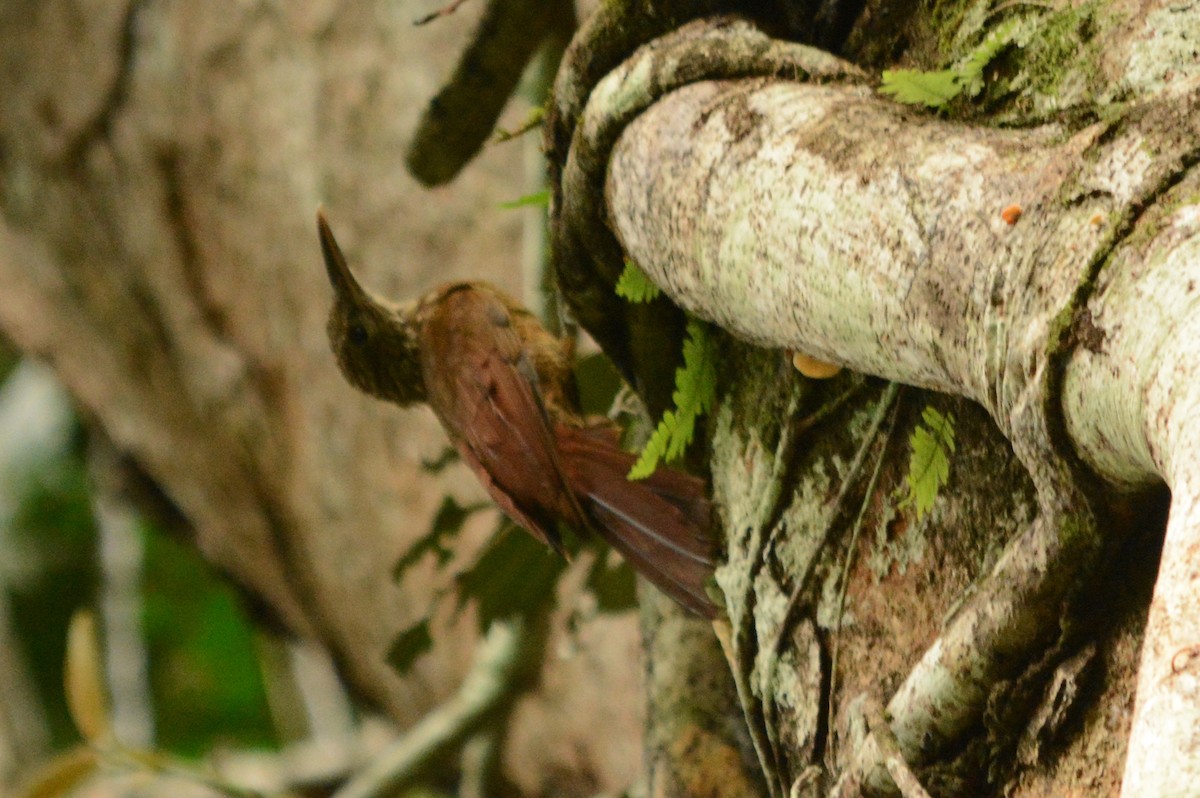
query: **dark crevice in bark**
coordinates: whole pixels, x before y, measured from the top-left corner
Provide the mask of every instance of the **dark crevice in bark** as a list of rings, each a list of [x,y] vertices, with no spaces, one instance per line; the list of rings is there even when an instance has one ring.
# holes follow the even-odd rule
[[[986,761],[990,782],[1001,785],[1012,782],[1022,772],[1057,760],[1082,730],[1085,711],[1092,707],[1108,678],[1102,672],[1107,651],[1131,614],[1144,623],[1145,608],[1150,604],[1170,501],[1169,491],[1160,485],[1137,494],[1105,501],[1100,517],[1106,520],[1102,527],[1110,538],[1121,542],[1108,548],[1090,573],[1092,578],[1064,608],[1059,639],[1019,677],[995,692],[985,718],[988,744]],[[1060,710],[1060,718],[1042,727],[1038,713],[1060,667],[1086,650],[1090,644],[1094,650],[1086,669],[1082,671],[1076,693]],[[1032,741],[1036,743],[1036,760],[1020,753]]]
[[[139,310],[139,315],[149,329],[146,339],[142,341],[136,336],[130,336],[134,352],[138,355],[130,360],[137,365],[134,370],[135,375],[148,381],[154,360],[159,359],[154,350],[161,349],[161,360],[170,371],[170,375],[174,384],[183,384],[176,356],[178,352],[173,335],[161,313],[162,308],[159,300],[153,293],[151,288],[140,280],[129,281],[126,287],[132,300]],[[81,293],[78,304],[83,305],[87,300]]]
[[[171,236],[178,254],[182,276],[188,288],[188,292],[198,308],[208,328],[219,338],[229,340],[229,326],[226,312],[214,301],[205,283],[204,264],[188,215],[184,187],[188,184],[182,171],[182,157],[178,149],[171,147],[157,154],[156,163],[163,180],[165,213]]]
[[[1051,331],[1047,345],[1047,363],[1044,381],[1043,410],[1046,418],[1049,443],[1070,469],[1081,491],[1095,501],[1102,503],[1108,490],[1103,481],[1082,459],[1076,451],[1067,428],[1062,396],[1067,367],[1076,348],[1094,343],[1089,302],[1095,292],[1101,274],[1117,252],[1126,244],[1144,218],[1156,209],[1173,188],[1183,182],[1200,163],[1200,146],[1183,146],[1177,156],[1176,166],[1159,175],[1159,180],[1129,205],[1102,245],[1086,265],[1072,296],[1059,313],[1056,327]],[[1188,114],[1196,108],[1165,107],[1166,120],[1157,119],[1164,111],[1164,104],[1158,104],[1134,121],[1110,126],[1099,137],[1097,146],[1117,134],[1126,124],[1145,125],[1151,129],[1168,126],[1172,129],[1187,131]]]
[[[812,764],[824,763],[823,771],[827,774],[836,773],[836,763],[830,756],[836,748],[832,743],[830,728],[836,728],[836,720],[831,713],[833,709],[835,676],[833,672],[834,660],[833,652],[838,643],[836,636],[841,634],[841,630],[823,630],[820,624],[814,623],[815,636],[818,644],[820,671],[820,686],[818,698],[818,710],[812,758]]]
[[[796,500],[795,490],[815,457],[824,456],[813,450],[825,440],[818,431],[837,427],[832,419],[879,400],[878,382],[848,376],[840,380],[817,384],[805,398],[806,414],[795,421],[785,418],[781,426],[778,459],[782,464],[778,471],[779,492],[760,527],[761,539],[751,559],[749,583],[753,585],[764,567],[772,573],[770,577],[791,596],[779,629],[768,641],[758,640],[753,621],[758,594],[753,588],[745,598],[744,619],[734,627],[741,636],[737,649],[741,658],[738,666],[743,674],[755,673],[755,662],[760,654],[776,660],[794,645],[792,632],[804,616],[810,617],[820,659],[820,687],[814,700],[819,701],[812,750],[805,752],[790,751],[768,732],[782,726],[781,710],[770,695],[755,701],[750,721],[760,742],[760,754],[770,759],[766,766],[781,779],[776,790],[786,793],[792,780],[809,766],[824,761],[830,725],[829,693],[832,688],[830,668],[831,637],[822,631],[812,616],[818,598],[814,595],[816,576],[831,556],[828,550],[850,507],[856,507],[854,487],[869,476],[862,469],[846,475],[851,484],[835,486],[841,498],[822,530],[812,530],[808,534],[820,534],[820,542],[801,574],[789,574],[776,555],[777,546],[799,532],[786,529],[785,516]],[[854,448],[858,450],[865,444],[880,457],[886,456],[887,440],[878,448],[872,432],[869,439],[856,441]],[[758,414],[751,408],[743,408],[741,415],[752,417]]]
[[[94,116],[84,124],[64,149],[64,161],[68,166],[77,167],[81,164],[88,148],[93,142],[108,138],[116,115],[124,105],[128,98],[136,57],[138,15],[148,5],[148,0],[131,0],[127,5],[121,28],[116,55],[118,62],[117,72]]]

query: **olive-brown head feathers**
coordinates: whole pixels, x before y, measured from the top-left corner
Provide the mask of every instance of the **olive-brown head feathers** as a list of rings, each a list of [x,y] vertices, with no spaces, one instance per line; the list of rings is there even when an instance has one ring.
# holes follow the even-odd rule
[[[360,285],[350,270],[322,211],[318,209],[317,218],[319,235],[327,272],[336,296],[326,325],[329,341],[342,373],[351,384],[370,395],[404,405],[425,400],[426,394],[421,372],[417,336],[411,307],[397,305],[378,299]]]

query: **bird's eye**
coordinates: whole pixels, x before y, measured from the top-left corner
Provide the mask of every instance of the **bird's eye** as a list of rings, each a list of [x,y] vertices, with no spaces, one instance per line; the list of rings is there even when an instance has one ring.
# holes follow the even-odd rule
[[[356,322],[349,325],[347,332],[348,341],[356,345],[360,345],[365,344],[368,338],[368,334],[364,325]]]

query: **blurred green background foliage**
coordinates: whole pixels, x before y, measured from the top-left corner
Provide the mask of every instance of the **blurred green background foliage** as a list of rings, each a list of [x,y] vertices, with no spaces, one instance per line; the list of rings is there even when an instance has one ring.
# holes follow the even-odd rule
[[[278,742],[268,708],[257,636],[235,593],[201,560],[196,549],[143,521],[138,524],[141,547],[141,626],[148,655],[150,698],[154,710],[155,744],[159,749],[186,756],[200,755],[218,744],[275,748]],[[77,609],[97,606],[102,583],[97,526],[93,517],[83,428],[76,423],[68,447],[61,452],[29,459],[30,471],[10,476],[9,493],[19,499],[0,539],[8,550],[3,554],[9,621],[23,659],[36,687],[53,748],[62,749],[80,740],[69,715],[63,689],[63,666],[68,622]],[[0,386],[11,376],[19,358],[0,342]]]

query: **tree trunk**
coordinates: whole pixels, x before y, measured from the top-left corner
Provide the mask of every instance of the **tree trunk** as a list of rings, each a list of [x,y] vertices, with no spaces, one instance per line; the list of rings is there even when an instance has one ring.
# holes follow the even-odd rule
[[[598,6],[566,53],[547,120],[557,278],[575,312],[655,411],[669,405],[684,311],[712,323],[719,353],[718,398],[703,446],[728,555],[717,576],[729,614],[716,625],[734,681],[719,678],[717,641],[701,626],[647,609],[649,782],[657,795],[847,795],[925,790],[935,795],[1117,795],[1135,796],[1196,794],[1194,636],[1195,431],[1196,184],[1200,14],[1189,4],[1025,5],[868,3],[851,30],[839,5],[668,0]],[[328,295],[312,230],[312,210],[323,201],[367,284],[390,296],[411,296],[430,283],[469,275],[519,285],[502,253],[515,249],[516,220],[491,209],[520,193],[508,152],[492,149],[452,191],[416,192],[400,158],[413,119],[457,44],[462,18],[415,30],[393,5],[193,6],[144,0],[113,6],[59,2],[14,5],[0,16],[8,91],[0,95],[0,327],[23,349],[49,360],[84,411],[185,522],[200,549],[289,630],[321,640],[358,691],[407,724],[452,692],[467,669],[471,619],[447,620],[407,681],[384,662],[396,634],[425,612],[441,578],[413,568],[395,585],[391,565],[422,532],[443,493],[478,498],[476,486],[424,472],[443,444],[428,415],[372,404],[341,383],[323,337]],[[592,623],[570,663],[544,669],[540,692],[517,707],[507,760],[525,791],[582,794],[629,784],[637,764],[634,700],[636,633],[627,617]],[[898,64],[958,71],[936,84],[960,93],[936,114],[878,95],[875,75]],[[916,447],[949,460],[949,475],[926,514],[906,502],[915,437],[947,418],[954,439]],[[630,306],[612,291],[627,255],[671,300]],[[863,373],[813,383],[791,368],[795,351]],[[754,12],[779,6],[759,23],[690,19],[733,8]],[[477,518],[456,557],[469,560],[489,526]],[[1174,490],[1161,577],[1154,587],[1166,511],[1163,482]],[[794,42],[837,48],[846,61]]]
[[[6,3],[0,22],[5,54],[0,107],[0,329],[22,350],[50,362],[89,422],[104,428],[127,465],[166,499],[206,558],[230,577],[276,625],[323,642],[358,695],[407,727],[454,693],[468,668],[478,631],[470,611],[454,617],[447,601],[435,620],[433,649],[402,679],[385,659],[397,635],[430,610],[435,593],[452,585],[452,573],[423,562],[395,582],[391,567],[421,534],[446,493],[466,505],[484,494],[460,465],[434,476],[421,467],[441,455],[446,442],[428,410],[402,412],[359,395],[339,375],[324,335],[331,295],[316,238],[314,212],[323,202],[361,276],[381,294],[406,297],[444,280],[490,278],[519,294],[521,214],[498,206],[539,188],[521,185],[520,141],[488,148],[466,177],[449,190],[424,191],[405,173],[404,152],[417,118],[482,12],[477,3],[419,29],[411,21],[439,3],[412,4],[85,2]],[[580,795],[621,788],[636,778],[640,719],[638,637],[633,613],[590,621],[567,643],[563,620],[573,609],[570,594],[558,614],[550,650],[575,652],[552,660],[537,694],[519,706],[506,753],[511,777],[531,793],[558,782]],[[471,519],[453,564],[469,563],[496,523],[485,513]],[[515,107],[504,125],[515,129],[527,112]]]
[[[1193,42],[1198,18],[1156,6],[1126,13],[1115,6],[1001,14],[965,5],[960,16],[913,15],[902,22],[912,62],[956,71],[912,76],[897,97],[917,97],[914,80],[950,87],[946,96],[926,100],[976,124],[954,123],[880,95],[859,68],[728,19],[702,20],[649,43],[622,63],[602,36],[577,37],[560,78],[548,141],[561,174],[554,223],[562,276],[582,315],[637,381],[649,368],[610,322],[622,310],[593,305],[630,258],[683,310],[765,350],[727,341],[709,461],[729,551],[718,577],[731,615],[733,664],[772,795],[872,793],[977,795],[1003,789],[1020,794],[1200,795],[1192,661],[1195,534],[1193,480],[1181,462],[1195,458],[1197,245],[1195,193],[1200,87]],[[899,500],[916,473],[907,444],[926,404],[955,420],[950,476],[925,519]],[[962,398],[955,403],[908,390],[893,410],[871,383],[846,405],[838,397],[853,381],[818,387],[789,372],[792,352]],[[874,47],[890,37],[872,5],[845,49],[860,65],[892,66]],[[1164,480],[1174,494],[1149,628],[1144,628],[1159,534]],[[617,27],[615,10],[590,32]]]

